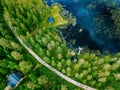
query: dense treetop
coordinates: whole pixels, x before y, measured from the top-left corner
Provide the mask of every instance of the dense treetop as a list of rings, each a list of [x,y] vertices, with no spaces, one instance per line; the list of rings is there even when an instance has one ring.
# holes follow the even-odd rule
[[[102,90],[106,89],[107,90],[117,90],[119,89],[120,81],[119,83],[120,77],[120,53],[118,53],[114,55],[109,54],[105,55],[101,55],[99,51],[92,52],[87,49],[83,50],[80,55],[74,54],[77,58],[77,62],[72,62],[71,59],[72,55],[71,52],[73,51],[66,46],[66,42],[58,35],[58,29],[56,28],[69,24],[68,20],[63,17],[59,11],[62,7],[61,7],[57,4],[58,5],[49,6],[42,3],[42,0],[28,0],[17,0],[0,0],[1,1],[2,1],[2,6],[0,8],[1,13],[0,20],[0,81],[3,83],[0,83],[0,89],[2,89],[6,86],[6,82],[7,76],[15,70],[21,71],[24,75],[24,79],[17,89],[18,90],[39,90],[37,89],[44,90],[83,90],[73,85],[72,85],[59,77],[52,72],[50,71],[34,59],[22,46],[18,41],[12,32],[10,26],[14,30],[13,32],[18,34],[23,41],[40,57],[49,64],[53,67],[67,76],[77,81],[92,87]],[[54,16],[55,22],[51,23],[46,22],[50,16]]]

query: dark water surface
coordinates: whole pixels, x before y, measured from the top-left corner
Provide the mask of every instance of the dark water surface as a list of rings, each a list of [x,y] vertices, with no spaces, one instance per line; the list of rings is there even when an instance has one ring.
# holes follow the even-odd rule
[[[116,39],[110,39],[109,37],[102,34],[96,34],[96,30],[97,31],[99,26],[97,25],[96,24],[94,18],[98,16],[98,12],[100,16],[101,15],[106,15],[106,19],[104,23],[101,25],[104,25],[99,27],[102,27],[101,30],[105,30],[105,28],[109,28],[112,24],[113,26],[113,22],[110,17],[111,17],[111,15],[107,9],[107,7],[105,3],[95,3],[95,4],[97,8],[89,9],[88,10],[88,5],[95,1],[95,0],[64,0],[48,0],[48,5],[52,5],[52,4],[57,2],[58,3],[62,4],[66,10],[67,10],[71,13],[76,17],[77,23],[75,27],[71,26],[67,26],[69,27],[65,30],[62,30],[63,35],[66,40],[68,43],[72,40],[74,40],[76,41],[74,45],[71,45],[76,48],[76,47],[81,46],[81,47],[86,46],[90,49],[95,50],[100,50],[101,52],[105,52],[107,50],[112,53],[115,53],[120,51],[120,45],[119,43],[120,41]],[[81,27],[83,30],[84,31],[80,32],[79,31]],[[116,0],[118,4],[119,2],[120,4],[120,0]],[[111,1],[113,0],[109,0]]]

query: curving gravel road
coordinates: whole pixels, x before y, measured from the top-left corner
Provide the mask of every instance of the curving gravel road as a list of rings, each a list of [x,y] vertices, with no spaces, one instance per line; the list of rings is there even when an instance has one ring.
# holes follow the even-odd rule
[[[15,33],[14,34],[14,29],[10,24],[9,27],[15,36],[21,44],[33,57],[43,65],[56,74],[67,81],[79,87],[84,89],[85,90],[98,90],[94,88],[93,88],[78,82],[68,77],[57,70],[48,64],[43,60],[31,49],[27,46],[19,36]],[[6,19],[6,21],[7,21],[7,20]]]

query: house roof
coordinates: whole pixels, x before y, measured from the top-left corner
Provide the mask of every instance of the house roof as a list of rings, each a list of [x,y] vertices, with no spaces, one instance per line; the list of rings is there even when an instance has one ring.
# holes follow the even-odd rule
[[[54,18],[53,17],[49,17],[48,20],[49,23],[53,23],[54,22]]]
[[[21,79],[22,78],[21,74],[22,75],[21,73],[13,73],[9,75],[7,82],[7,84],[13,88],[14,88]]]

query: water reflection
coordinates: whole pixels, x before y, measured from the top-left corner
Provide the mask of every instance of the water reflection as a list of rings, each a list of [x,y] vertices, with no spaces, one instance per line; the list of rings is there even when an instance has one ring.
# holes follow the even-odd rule
[[[75,27],[69,26],[68,26],[67,30],[62,30],[63,34],[63,35],[68,43],[72,40],[76,40],[75,45],[71,45],[74,47],[83,46],[88,46],[88,48],[97,50],[97,49],[101,51],[101,52],[105,52],[107,50],[111,52],[111,53],[115,53],[120,51],[120,40],[119,40],[116,38],[110,38],[110,33],[105,33],[107,32],[112,28],[114,23],[111,17],[110,9],[115,9],[113,8],[119,7],[120,3],[119,5],[120,1],[118,0],[116,0],[116,3],[118,3],[118,7],[117,4],[113,5],[111,5],[112,2],[113,4],[115,0],[102,0],[98,2],[97,0],[76,0],[78,1],[70,0],[45,0],[48,1],[48,5],[51,5],[56,2],[61,4],[65,6],[66,10],[69,10],[77,19],[77,25]],[[83,30],[84,31],[80,32],[79,31],[81,27]]]

